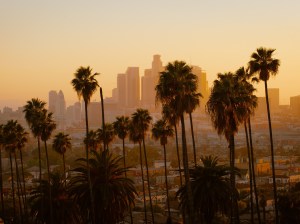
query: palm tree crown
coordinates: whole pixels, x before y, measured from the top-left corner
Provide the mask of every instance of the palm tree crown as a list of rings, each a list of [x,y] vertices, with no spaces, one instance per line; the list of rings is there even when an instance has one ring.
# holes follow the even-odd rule
[[[130,121],[129,117],[122,116],[118,116],[117,118],[116,116],[116,120],[113,124],[114,129],[116,134],[117,134],[120,139],[122,139],[126,138],[129,130]]]
[[[169,126],[165,120],[158,120],[154,125],[152,129],[152,135],[155,140],[160,140],[161,145],[166,145],[167,143],[167,139],[168,137],[172,137],[174,133],[172,127],[170,125]]]
[[[71,149],[72,145],[71,144],[71,137],[70,139],[69,134],[64,134],[63,132],[59,132],[59,133],[55,135],[53,142],[52,148],[58,153],[62,155],[62,154],[66,153],[67,148],[68,149]]]

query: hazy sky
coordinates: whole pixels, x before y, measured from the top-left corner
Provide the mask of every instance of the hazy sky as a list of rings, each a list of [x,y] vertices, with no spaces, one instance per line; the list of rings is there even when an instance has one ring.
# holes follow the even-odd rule
[[[105,96],[111,96],[111,89],[116,87],[116,77],[118,73],[124,72],[128,66],[140,66],[140,76],[144,75],[144,69],[150,68],[153,54],[160,54],[164,64],[170,61],[183,60],[190,64],[197,65],[207,71],[209,84],[213,82],[219,72],[235,71],[241,66],[246,65],[250,58],[251,53],[261,46],[277,49],[274,56],[281,60],[280,73],[269,81],[269,87],[280,88],[280,103],[289,104],[289,96],[300,95],[299,85],[300,81],[300,0],[253,0],[249,1],[231,0],[109,0],[86,1],[80,0],[0,0],[0,109],[5,106],[14,107],[24,105],[26,101],[34,97],[39,97],[47,102],[49,90],[63,90],[67,104],[74,103],[78,96],[72,89],[70,82],[76,69],[80,66],[91,66],[95,72],[101,73],[98,80],[103,88]],[[262,86],[258,86],[258,95],[263,95]],[[91,99],[99,99],[98,94]]]

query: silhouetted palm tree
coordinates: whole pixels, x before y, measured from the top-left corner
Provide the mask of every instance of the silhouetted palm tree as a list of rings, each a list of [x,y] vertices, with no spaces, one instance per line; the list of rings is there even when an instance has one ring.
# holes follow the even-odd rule
[[[127,136],[129,131],[130,121],[129,117],[125,116],[118,116],[117,118],[116,116],[116,120],[113,124],[113,127],[115,132],[120,139],[122,139],[123,157],[123,167],[126,168],[126,158],[125,143],[125,139]],[[131,224],[133,224],[133,218],[132,214],[131,207],[129,207],[130,218],[131,220]],[[126,169],[124,173],[125,177],[126,178],[127,178],[127,174]]]
[[[97,81],[95,77],[100,74],[96,73],[92,74],[92,70],[89,66],[87,67],[79,67],[74,75],[75,77],[71,82],[74,89],[76,91],[79,98],[79,100],[82,96],[85,104],[85,112],[86,132],[86,136],[87,138],[89,132],[88,115],[88,104],[92,95],[96,91],[98,86],[99,86]],[[92,222],[95,224],[95,208],[93,195],[92,190],[92,186],[90,177],[89,164],[89,153],[88,146],[86,143],[86,158],[88,173],[88,179],[90,192],[91,210]]]
[[[42,176],[41,165],[41,154],[40,143],[42,130],[40,121],[42,117],[43,117],[46,110],[45,108],[46,102],[42,101],[37,98],[32,98],[31,101],[27,101],[27,103],[24,107],[25,118],[33,135],[37,140],[38,144],[39,166],[39,179],[40,181]]]
[[[146,198],[145,183],[143,167],[143,161],[142,154],[143,156],[142,149],[142,138],[143,138],[141,133],[136,129],[135,125],[131,122],[129,126],[129,136],[130,140],[134,142],[139,144],[140,165],[141,166],[142,184],[143,197],[144,211],[144,222],[147,223],[148,223],[147,213]]]
[[[135,128],[139,135],[142,139],[143,147],[144,151],[145,163],[147,175],[147,183],[149,196],[150,206],[152,218],[152,222],[155,223],[154,217],[154,213],[153,209],[151,193],[150,182],[148,165],[148,161],[147,156],[145,144],[145,135],[149,127],[152,118],[150,115],[148,110],[138,108],[135,113],[133,113],[131,118],[133,127]]]
[[[29,202],[31,209],[31,214],[37,223],[44,224],[51,223],[51,216],[53,215],[53,222],[60,224],[71,224],[84,223],[80,215],[81,215],[80,211],[77,204],[74,201],[69,195],[65,186],[65,180],[64,175],[57,173],[50,173],[50,182],[43,180],[39,182],[39,184],[35,186],[30,194]],[[50,214],[50,202],[52,202],[53,213],[54,214]],[[49,188],[51,189],[52,195],[52,200],[50,200],[49,192],[50,192]],[[88,185],[87,190],[88,192]]]
[[[102,141],[99,137],[98,132],[93,130],[90,130],[87,136],[87,137],[84,138],[84,144],[87,144],[88,146],[89,151],[94,150],[96,150],[97,151],[100,146],[101,149],[101,145],[100,145]]]
[[[224,135],[229,144],[230,154],[230,164],[232,171],[231,175],[231,179],[232,189],[235,189],[234,161],[235,157],[235,141],[234,137],[238,130],[239,125],[244,122],[245,118],[249,116],[249,106],[252,102],[252,96],[248,92],[244,85],[246,84],[240,82],[239,78],[235,75],[229,72],[224,74],[218,74],[218,79],[214,81],[212,89],[211,94],[207,103],[207,110],[211,117],[212,122],[214,127],[217,131],[219,135]],[[235,222],[239,222],[237,200],[232,194],[233,203],[232,206],[233,210],[232,221]]]
[[[104,143],[104,149],[108,149],[108,145],[113,141],[115,134],[115,132],[112,124],[110,123],[105,123],[104,128],[103,130],[103,128],[99,128],[97,131],[98,136],[100,140]]]
[[[202,163],[203,161],[203,166],[199,165],[196,166],[190,170],[191,178],[191,184],[195,209],[195,211],[198,215],[199,218],[203,216],[204,222],[208,224],[212,223],[214,216],[215,218],[216,213],[229,214],[230,212],[231,196],[233,191],[237,196],[238,194],[236,187],[233,190],[228,176],[231,172],[231,168],[224,165],[218,165],[218,161],[217,157],[206,156],[208,157],[201,157]],[[188,203],[187,188],[185,184],[176,194],[179,195],[180,201],[180,205],[182,209],[188,209]],[[235,168],[234,172],[237,174],[237,170]]]
[[[69,136],[69,134],[65,134],[62,132],[58,132],[60,133],[56,134],[53,140],[52,148],[58,153],[61,155],[62,155],[63,163],[63,171],[64,177],[66,177],[66,173],[65,158],[65,154],[68,149],[71,149],[72,145],[71,144],[71,139]]]
[[[166,150],[167,138],[173,136],[173,130],[170,125],[167,124],[165,120],[158,120],[154,125],[152,129],[152,135],[155,140],[160,140],[160,144],[163,146],[164,152],[164,156],[165,174],[165,182],[167,199],[168,217],[170,220],[171,218],[170,208],[169,197],[168,183],[167,174],[167,167]]]
[[[93,196],[97,202],[95,206],[96,223],[118,223],[124,219],[125,212],[128,211],[129,207],[134,204],[134,200],[136,195],[136,191],[134,187],[134,182],[128,178],[124,178],[124,173],[127,168],[120,167],[119,165],[122,158],[119,156],[115,157],[107,150],[99,153],[95,151],[91,151],[93,156],[90,160],[91,177],[93,190]],[[81,212],[86,213],[90,211],[90,203],[88,199],[89,192],[88,189],[88,179],[87,175],[88,171],[85,159],[76,160],[80,163],[79,167],[74,169],[74,177],[71,178],[69,183],[70,193],[78,204],[80,206]]]
[[[271,150],[272,177],[273,181],[273,190],[274,198],[276,223],[280,222],[278,218],[277,193],[275,177],[276,176],[275,171],[274,153],[273,142],[272,129],[270,111],[269,101],[268,94],[268,89],[267,82],[269,79],[270,75],[274,75],[274,76],[278,73],[279,65],[280,67],[280,62],[278,59],[274,59],[273,56],[275,49],[268,49],[261,47],[259,48],[258,48],[256,52],[252,53],[251,58],[251,59],[248,64],[249,64],[250,72],[252,74],[258,74],[259,78],[259,80],[263,81],[265,85],[265,91],[267,110],[269,126],[269,130]]]
[[[197,76],[192,73],[192,68],[182,61],[174,61],[176,62],[170,63],[166,66],[165,71],[161,72],[159,79],[158,85],[156,87],[156,100],[161,102],[163,106],[165,105],[175,109],[175,114],[179,117],[181,122],[182,136],[182,152],[184,171],[185,179],[185,183],[187,187],[188,191],[189,203],[189,211],[188,209],[189,219],[190,223],[194,223],[194,218],[192,194],[190,183],[187,148],[185,126],[184,114],[187,110],[189,102],[185,99],[189,96],[196,94],[197,88]]]
[[[3,177],[2,172],[3,174],[2,169],[2,147],[4,142],[3,141],[3,124],[0,124],[0,186],[1,196],[0,194],[1,198],[1,215],[4,211],[4,206],[3,189]]]

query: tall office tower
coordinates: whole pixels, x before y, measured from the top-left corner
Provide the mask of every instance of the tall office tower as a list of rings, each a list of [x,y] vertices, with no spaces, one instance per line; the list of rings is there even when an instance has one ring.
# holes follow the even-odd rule
[[[162,72],[164,68],[163,67],[162,62],[160,58],[162,56],[158,55],[154,55],[153,58],[152,64],[152,68],[150,69],[146,69],[143,77],[142,78],[142,105],[147,108],[155,108],[155,97],[156,95],[155,88],[158,83],[160,72]]]
[[[193,74],[195,74],[198,78],[198,89],[197,91],[201,93],[203,97],[201,98],[200,99],[200,107],[203,111],[205,108],[205,106],[208,100],[209,96],[209,92],[208,83],[206,77],[206,72],[201,69],[201,67],[197,66],[192,66],[192,70]]]
[[[128,67],[126,73],[127,94],[127,101],[126,99],[127,104],[126,106],[130,108],[138,107],[139,106],[140,96],[140,88],[139,71],[139,67]]]
[[[50,112],[55,113],[57,101],[58,99],[58,95],[56,91],[52,90],[49,92],[48,103],[48,108]]]
[[[295,116],[300,117],[300,95],[296,96],[290,97],[290,105],[291,111]]]
[[[270,107],[271,113],[276,112],[278,111],[279,107],[279,88],[268,88],[269,103]]]
[[[124,108],[127,104],[126,99],[127,101],[127,91],[126,78],[126,74],[118,74],[117,77],[117,87],[118,103],[119,107],[120,107]]]

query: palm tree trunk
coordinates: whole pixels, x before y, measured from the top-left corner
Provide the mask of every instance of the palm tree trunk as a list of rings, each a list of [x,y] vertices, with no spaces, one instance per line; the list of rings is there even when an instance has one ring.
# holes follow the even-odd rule
[[[104,111],[104,107],[103,94],[101,86],[100,88],[100,94],[101,102],[102,118],[102,128],[104,134],[105,132],[105,122]],[[104,139],[103,142],[104,150],[109,146],[106,146]]]
[[[178,137],[177,126],[178,125],[174,124],[175,133],[176,147],[177,154],[178,164],[179,171],[180,177],[180,185],[182,188],[183,183],[182,178],[181,166],[180,155],[179,150]]]
[[[194,136],[193,123],[192,119],[192,115],[193,114],[189,113],[190,124],[191,128],[192,140],[193,146],[193,150],[194,162],[196,166],[197,164],[197,162],[196,149]]]
[[[150,205],[152,220],[153,224],[155,223],[154,218],[154,214],[152,200],[150,185],[149,171],[148,166],[148,162],[146,150],[144,138],[144,136],[142,140],[143,142],[143,147],[144,151],[145,161],[147,176],[147,180],[148,184],[147,183],[148,189],[150,204]]]
[[[234,171],[235,165],[235,143],[234,134],[231,134],[230,139],[230,144],[229,142],[230,150],[230,163],[231,171],[230,176],[232,191],[232,208],[233,208],[232,212],[231,223],[234,223],[239,224],[239,218],[238,203],[237,198],[234,192],[235,188],[236,190],[235,181],[235,175]]]
[[[145,223],[148,223],[147,218],[147,214],[146,199],[146,195],[144,183],[144,179],[143,166],[142,151],[141,142],[139,142],[140,158],[141,171],[142,177],[142,187],[143,191],[144,205],[144,218]]]
[[[90,192],[91,208],[92,224],[96,224],[95,213],[95,207],[93,193],[91,179],[90,169],[89,160],[89,156],[88,143],[87,141],[85,146],[86,148],[86,156],[87,164],[88,174],[89,192]],[[88,137],[89,128],[88,121],[87,101],[85,99],[85,109],[86,133],[86,137]]]
[[[14,182],[13,169],[12,160],[11,151],[9,154],[11,173],[11,181],[12,189],[13,205],[13,214],[14,218],[16,217],[16,213],[15,202],[15,197],[14,186]]]
[[[252,178],[252,162],[250,151],[249,140],[248,136],[247,125],[245,121],[244,123],[245,132],[246,138],[246,143],[247,147],[248,161],[249,178],[250,186],[250,203],[251,219],[251,223],[254,223],[254,217],[253,200],[253,195]]]
[[[184,170],[185,179],[185,183],[187,187],[188,203],[188,214],[189,224],[193,224],[195,219],[194,215],[194,204],[191,186],[190,182],[190,178],[188,160],[187,147],[186,140],[185,125],[184,116],[182,113],[180,116],[181,121],[182,135],[182,154]]]
[[[48,154],[47,143],[48,142],[44,141],[44,144],[46,156],[47,168],[48,176],[49,192],[49,199],[50,215],[50,223],[53,224],[53,211],[52,194],[51,184],[50,171],[50,167]]]
[[[0,183],[1,199],[1,206],[2,210],[1,208],[2,213],[4,213],[4,205],[3,190],[3,183],[2,168],[2,147],[0,144]]]
[[[18,168],[16,153],[14,152],[15,167],[16,171],[17,187],[18,200],[19,204],[19,209],[20,213],[21,223],[23,223],[23,213],[22,204],[21,195],[20,188],[21,190],[20,178]]]
[[[39,182],[41,182],[42,178],[42,169],[41,160],[41,156],[40,141],[40,136],[37,137],[38,143],[38,149],[39,163]]]
[[[258,195],[256,183],[255,168],[253,149],[252,138],[252,134],[250,118],[248,118],[248,126],[249,130],[250,144],[251,161],[252,165],[252,174],[254,190],[255,199],[256,203],[256,207],[258,219],[259,224],[261,224],[260,210],[259,208]]]
[[[126,164],[126,160],[125,155],[126,157],[125,148],[125,140],[123,137],[122,141],[123,151],[123,164],[125,171],[125,177],[127,180],[127,175]],[[131,205],[129,205],[129,209],[131,224],[133,224],[133,218],[132,214]]]
[[[63,163],[63,170],[64,178],[65,180],[66,178],[66,173],[65,160],[65,153],[62,153]],[[65,184],[66,187],[66,181],[64,180]]]
[[[24,200],[24,208],[26,217],[28,217],[27,204],[26,188],[25,183],[24,167],[23,160],[22,150],[20,148],[19,153],[20,153],[21,167],[22,174],[23,184]]]
[[[268,92],[267,81],[265,81],[265,90],[267,109],[268,118],[269,128],[270,139],[271,149],[271,159],[272,171],[273,189],[274,198],[275,212],[275,223],[278,224],[279,222],[278,212],[277,197],[276,179],[275,168],[274,153],[273,142],[272,129],[270,113],[269,100],[268,96]]]
[[[163,145],[164,151],[164,157],[165,173],[165,183],[166,187],[167,203],[168,213],[168,217],[171,218],[170,208],[169,197],[168,183],[167,172],[167,166],[166,151],[165,144]]]

